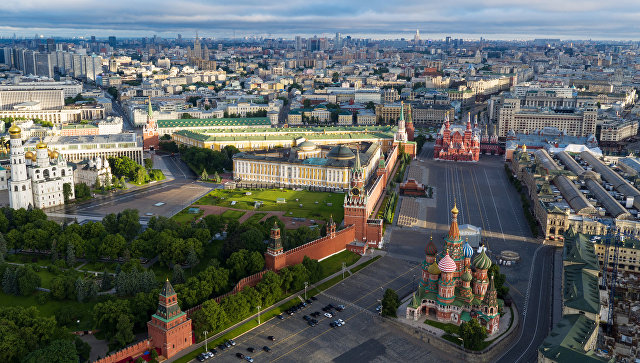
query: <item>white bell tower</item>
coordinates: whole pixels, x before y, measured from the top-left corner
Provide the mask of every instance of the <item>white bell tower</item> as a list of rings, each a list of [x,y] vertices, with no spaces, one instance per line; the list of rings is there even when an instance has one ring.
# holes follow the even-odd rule
[[[11,208],[16,209],[33,207],[33,197],[31,181],[27,174],[24,146],[21,137],[21,130],[18,126],[14,125],[9,128],[10,140],[11,175],[8,184],[10,204]]]

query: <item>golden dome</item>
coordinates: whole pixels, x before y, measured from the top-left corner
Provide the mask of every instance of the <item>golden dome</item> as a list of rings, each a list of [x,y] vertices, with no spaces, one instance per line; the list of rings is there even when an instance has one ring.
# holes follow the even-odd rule
[[[522,151],[525,152],[527,151],[527,148],[525,143],[522,147]]]
[[[59,156],[59,152],[57,151],[53,151],[52,154],[52,156],[50,156],[54,159],[57,159]]]
[[[47,150],[49,158],[51,158],[52,154],[52,151],[49,149]]]
[[[34,156],[33,152],[29,151],[28,150],[25,154],[25,158],[28,159],[32,159]]]
[[[32,155],[31,159],[34,163],[36,160],[37,159],[35,154],[32,154]]]
[[[21,133],[21,129],[14,123],[8,130],[8,132],[12,135],[16,135]]]
[[[42,141],[42,139],[40,139],[40,141],[36,146],[37,149],[45,149],[47,148],[47,144]]]
[[[459,212],[455,203],[454,202],[454,207],[452,208],[451,213],[456,214],[460,213]]]

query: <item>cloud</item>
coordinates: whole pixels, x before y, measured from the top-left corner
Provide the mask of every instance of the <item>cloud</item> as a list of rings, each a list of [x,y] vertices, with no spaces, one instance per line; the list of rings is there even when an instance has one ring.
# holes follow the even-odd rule
[[[420,30],[423,37],[445,34],[473,34],[486,37],[528,37],[551,36],[566,38],[619,39],[640,39],[640,30],[636,25],[640,12],[640,2],[636,0],[614,0],[615,4],[599,0],[464,0],[447,1],[423,0],[330,0],[313,2],[301,0],[268,1],[260,0],[213,1],[197,0],[178,1],[162,0],[153,1],[147,0],[128,1],[120,0],[99,1],[93,0],[6,0],[0,3],[0,33],[24,32],[31,35],[37,28],[42,34],[55,35],[60,33],[89,32],[99,36],[107,36],[101,32],[109,31],[136,36],[145,33],[174,34],[179,33],[192,34],[197,29],[205,35],[223,37],[235,32],[247,35],[260,35],[273,34],[285,36],[331,33],[339,31],[345,34],[395,35]]]

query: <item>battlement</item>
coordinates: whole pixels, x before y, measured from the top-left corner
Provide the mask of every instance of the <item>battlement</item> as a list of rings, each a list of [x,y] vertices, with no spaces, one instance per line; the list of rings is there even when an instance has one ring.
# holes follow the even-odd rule
[[[130,357],[133,358],[139,355],[152,348],[151,341],[150,339],[146,339],[132,345],[126,347],[103,358],[96,361],[93,363],[113,363],[121,361],[126,359]]]

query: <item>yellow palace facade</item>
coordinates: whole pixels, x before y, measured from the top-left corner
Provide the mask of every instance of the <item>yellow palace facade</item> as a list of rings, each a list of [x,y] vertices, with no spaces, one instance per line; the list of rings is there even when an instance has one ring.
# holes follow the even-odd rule
[[[233,156],[233,175],[236,182],[247,184],[260,184],[279,187],[295,188],[311,187],[335,190],[346,190],[349,186],[349,171],[355,165],[357,157],[365,170],[366,179],[374,173],[382,154],[382,149],[378,143],[369,143],[318,147],[310,141],[305,141],[290,149],[276,152],[242,152]]]

